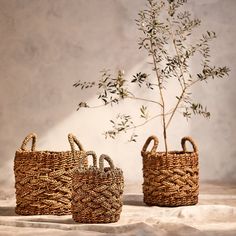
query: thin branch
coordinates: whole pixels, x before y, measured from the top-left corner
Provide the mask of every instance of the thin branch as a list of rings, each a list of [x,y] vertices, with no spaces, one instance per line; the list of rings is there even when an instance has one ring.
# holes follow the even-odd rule
[[[134,94],[130,93],[132,96],[133,97],[129,96],[125,97],[121,99],[116,100],[119,101],[127,99],[136,100],[144,101],[157,104],[158,105],[162,107],[162,104],[153,100],[142,98],[136,97]],[[111,102],[107,102],[106,104],[104,104],[93,106],[89,106],[84,108],[89,108],[94,109],[106,106],[112,103],[114,103],[114,101],[109,101]],[[79,110],[79,109],[80,108],[76,109]]]
[[[197,79],[193,81],[189,84],[187,85],[186,86],[182,92],[175,107],[171,116],[167,123],[166,129],[167,128],[168,128],[169,125],[175,114],[177,109],[178,109],[180,102],[181,102],[184,95],[187,89],[188,89],[195,84],[201,80],[202,79]]]
[[[191,82],[191,83],[186,86],[186,88],[188,88],[192,86],[196,83],[200,81],[202,79],[198,78],[200,79],[196,79],[196,80]]]
[[[84,107],[87,109],[94,109],[106,106],[112,102],[108,102],[108,103],[94,106]],[[77,108],[77,112],[79,109],[81,108]],[[82,108],[83,108],[83,107],[82,106]]]
[[[183,86],[179,75],[177,71],[175,70],[177,69],[174,69],[175,75],[176,75],[181,87],[182,91],[184,90],[184,86]]]
[[[156,101],[148,99],[136,97],[136,96],[132,94],[132,98],[131,96],[125,97],[130,99],[144,101],[154,103],[162,107],[162,104]]]
[[[145,125],[146,124],[152,120],[157,118],[163,116],[162,114],[157,114],[159,115],[156,115],[148,119],[144,122],[138,125],[134,125],[133,127],[130,127],[125,130],[128,130],[135,129]],[[168,113],[164,114],[166,116],[170,115],[172,112],[172,111],[171,109]]]
[[[151,54],[153,59],[154,68],[158,82],[159,93],[161,98],[162,110],[162,114],[163,130],[164,141],[166,154],[167,156],[168,152],[167,139],[166,128],[165,111],[165,102],[164,97],[162,92],[160,76],[159,77],[157,63],[155,57],[155,55],[153,47],[153,42],[151,37],[150,39]]]
[[[180,82],[182,89],[184,86],[184,88],[186,87],[186,83],[183,70],[182,65],[180,61],[180,57],[178,49],[176,44],[176,40],[173,32],[173,28],[171,23],[168,17],[167,21],[169,22],[171,36],[172,38],[172,40],[174,47],[178,60],[180,64],[180,71],[183,81],[183,86],[181,82]],[[179,81],[181,81],[180,79],[179,77]]]
[[[184,95],[187,89],[189,88],[199,81],[200,81],[200,79],[196,79],[196,80],[186,86],[184,90],[182,92],[175,107],[171,116],[167,123],[166,129],[167,128],[168,128],[169,125],[175,114],[177,109],[178,109],[180,102],[181,102]]]
[[[167,129],[174,116],[176,112],[176,110],[177,110],[179,105],[182,100],[183,97],[185,93],[187,88],[185,86],[185,88],[182,92],[178,100],[177,104],[176,104],[172,113],[167,123],[166,127]]]

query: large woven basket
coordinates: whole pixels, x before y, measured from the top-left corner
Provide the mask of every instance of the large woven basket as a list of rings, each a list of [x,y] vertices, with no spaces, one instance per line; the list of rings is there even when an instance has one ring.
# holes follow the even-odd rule
[[[81,155],[85,153],[82,146],[75,136],[71,134],[68,135],[69,142],[71,146],[71,151],[64,151],[60,152],[50,151],[35,151],[36,138],[36,134],[31,133],[24,140],[20,149],[16,151],[14,163],[15,182],[16,194],[16,204],[15,213],[22,215],[39,215],[43,214],[58,215],[71,214],[72,179],[72,173],[74,169],[80,162]],[[32,145],[31,150],[26,150],[26,145],[32,138]],[[78,151],[75,150],[74,143],[76,143],[80,150]],[[82,164],[86,166],[88,161],[84,158]]]
[[[145,143],[141,152],[143,159],[143,173],[144,181],[143,185],[144,201],[147,205],[166,206],[173,206],[192,205],[197,204],[198,200],[199,186],[199,178],[198,155],[198,150],[196,145],[190,137],[183,137],[181,143],[183,151],[178,151],[168,152],[167,157],[165,152],[157,152],[158,140],[156,136],[150,136]],[[189,141],[193,147],[193,151],[187,151],[186,146],[186,141]],[[147,151],[148,146],[153,139],[154,144],[150,151]]]
[[[92,155],[93,159],[93,165],[88,168],[83,168],[81,164],[78,169],[74,174],[72,184],[73,189],[72,202],[72,212],[73,218],[76,222],[83,223],[107,223],[116,222],[119,220],[122,209],[122,202],[121,198],[123,193],[124,182],[123,173],[121,169],[115,168],[113,163],[111,159],[106,155],[101,155],[99,161],[99,167],[97,167],[97,158],[95,152],[87,152],[85,156]],[[110,167],[104,167],[104,159],[109,163]]]

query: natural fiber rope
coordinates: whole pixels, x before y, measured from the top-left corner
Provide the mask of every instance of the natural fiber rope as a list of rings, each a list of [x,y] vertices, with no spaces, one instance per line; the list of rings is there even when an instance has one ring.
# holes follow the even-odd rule
[[[83,165],[84,160],[89,156],[92,156],[93,160],[93,164],[92,167],[96,167],[97,169],[97,156],[95,152],[91,151],[86,151],[88,152],[83,153],[83,156],[82,154],[80,161],[79,159],[79,164],[77,168],[76,166],[76,170],[81,171],[79,170],[83,170],[85,169]]]
[[[182,147],[184,152],[187,152],[186,145],[186,141],[188,141],[192,144],[194,152],[198,152],[198,150],[197,146],[191,137],[183,137],[181,141],[181,145]]]
[[[143,186],[144,198],[144,202],[148,205],[170,206],[191,205],[196,204],[198,200],[199,183],[198,154],[198,149],[191,137],[185,137],[180,141],[184,151],[181,151],[168,152],[167,157],[165,152],[156,152],[158,141],[157,136],[152,136],[147,139],[142,149],[143,163],[143,173],[144,181]],[[188,141],[192,144],[194,151],[192,152],[187,152],[185,142]],[[155,141],[151,151],[147,151],[148,146],[153,139]]]
[[[152,140],[154,141],[153,148],[152,146],[151,152],[155,152],[157,149],[159,142],[158,138],[155,136],[153,135],[149,137],[148,138],[145,143],[142,150],[143,152],[147,152],[146,151],[149,145]]]
[[[26,146],[30,139],[32,139],[32,142],[31,151],[35,151],[36,142],[37,138],[37,135],[34,133],[30,133],[23,141],[23,142],[20,149],[23,151],[26,151]]]
[[[122,202],[121,197],[123,193],[123,189],[124,183],[123,174],[121,169],[115,168],[113,162],[109,156],[105,155],[101,155],[99,161],[99,169],[97,166],[97,158],[95,152],[87,152],[83,159],[90,154],[93,158],[93,165],[87,169],[83,169],[80,165],[78,169],[79,170],[74,173],[72,185],[73,189],[72,206],[72,211],[73,219],[78,222],[83,223],[106,223],[115,222],[119,220],[122,207]],[[110,167],[104,167],[104,159],[109,163]]]
[[[16,152],[14,164],[16,196],[16,213],[22,215],[50,214],[55,215],[71,214],[72,178],[72,174],[75,168],[79,163],[80,157],[84,152],[81,145],[79,145],[80,151],[73,150],[73,151],[58,152],[44,151],[35,151],[36,135],[34,134],[29,134],[24,140],[22,144],[21,149]],[[25,147],[31,138],[32,140],[32,146],[31,151],[27,151]],[[69,135],[71,137],[68,137],[70,144],[75,140],[75,136]],[[84,165],[88,165],[85,159],[84,160]]]
[[[75,136],[71,133],[69,134],[68,135],[68,141],[69,141],[71,148],[71,150],[74,154],[75,150],[75,146],[74,143],[77,144],[77,145],[82,152],[84,149],[82,145],[76,137],[77,136]]]
[[[104,160],[105,160],[109,163],[111,170],[115,170],[113,169],[115,168],[112,160],[108,155],[103,154],[100,156],[99,163],[99,168],[101,172],[104,172]]]

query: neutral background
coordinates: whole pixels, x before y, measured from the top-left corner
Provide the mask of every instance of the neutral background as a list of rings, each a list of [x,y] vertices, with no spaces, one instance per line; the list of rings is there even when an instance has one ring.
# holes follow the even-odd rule
[[[139,9],[143,8],[145,1],[140,0],[0,0],[0,125],[0,184],[1,192],[13,193],[14,180],[13,165],[15,150],[19,148],[24,137],[31,132],[37,133],[38,137],[37,149],[60,150],[69,150],[67,135],[70,131],[77,136],[87,150],[95,150],[98,154],[107,153],[114,159],[115,164],[123,169],[127,182],[134,182],[142,183],[142,163],[140,153],[143,143],[149,135],[154,134],[161,137],[161,128],[157,120],[137,131],[139,135],[137,143],[127,143],[127,137],[123,136],[116,140],[105,140],[102,134],[109,126],[109,120],[115,117],[115,113],[130,110],[134,115],[141,104],[131,103],[125,106],[93,110],[81,110],[76,112],[77,102],[85,100],[96,105],[96,92],[92,90],[84,93],[72,87],[73,83],[79,80],[98,80],[100,69],[109,68],[116,70],[120,68],[124,69],[127,77],[142,70],[147,70],[146,55],[138,50],[137,43],[138,33],[134,20]],[[212,52],[213,56],[212,61],[217,65],[226,65],[231,68],[230,79],[213,81],[206,85],[196,86],[193,91],[197,99],[207,105],[212,114],[211,120],[195,119],[187,123],[180,117],[176,116],[169,133],[169,140],[171,149],[180,149],[180,141],[183,136],[190,135],[196,140],[200,150],[201,181],[213,181],[236,182],[236,128],[235,124],[236,114],[235,107],[236,103],[235,94],[236,82],[235,78],[236,48],[235,40],[236,36],[236,0],[189,0],[189,7],[193,10],[194,14],[202,19],[203,29],[215,30],[218,34],[218,39],[214,44]],[[169,85],[172,92],[176,92],[175,86]],[[159,148],[163,148],[162,140]]]

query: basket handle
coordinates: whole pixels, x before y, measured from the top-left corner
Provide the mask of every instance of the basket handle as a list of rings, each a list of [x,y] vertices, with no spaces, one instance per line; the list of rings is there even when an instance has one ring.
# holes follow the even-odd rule
[[[29,133],[31,134],[27,135],[23,141],[20,149],[23,151],[27,151],[26,147],[27,143],[31,140],[29,139],[32,139],[31,151],[35,151],[36,142],[37,136],[35,133]]]
[[[76,137],[76,136],[71,133],[69,134],[68,135],[68,140],[70,144],[71,148],[71,150],[74,154],[75,150],[75,146],[74,143],[79,147],[80,151],[84,151],[83,147],[82,145]]]
[[[151,152],[155,152],[158,146],[159,142],[157,137],[153,135],[149,137],[148,138],[145,143],[142,149],[143,152],[147,152],[146,151],[149,145],[152,140],[154,141],[153,148],[152,146]]]
[[[83,154],[85,155],[82,155],[79,161],[79,168],[77,169],[82,169],[83,165],[81,164],[84,162],[85,158],[87,158],[90,154],[93,158],[93,167],[97,167],[97,156],[95,152],[91,151],[87,151],[87,152]]]
[[[181,141],[181,145],[182,147],[184,152],[187,152],[186,145],[186,141],[189,141],[191,144],[193,148],[194,152],[198,152],[198,150],[197,146],[191,137],[183,137]]]
[[[112,160],[108,155],[102,154],[99,159],[99,167],[100,171],[104,172],[104,160],[106,160],[109,164],[111,169],[112,169],[116,168],[114,166],[114,164]]]

